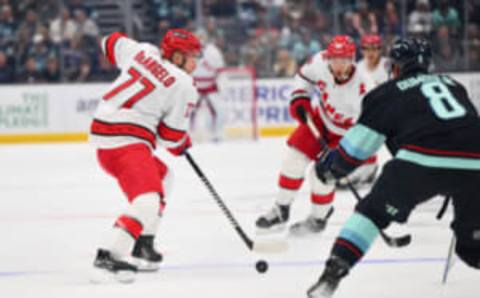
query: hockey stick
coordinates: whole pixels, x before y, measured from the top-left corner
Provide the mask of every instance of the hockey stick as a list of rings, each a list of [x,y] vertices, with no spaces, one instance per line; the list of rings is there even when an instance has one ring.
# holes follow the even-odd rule
[[[441,220],[443,217],[445,213],[448,208],[449,203],[451,199],[451,197],[447,195],[448,196],[445,196],[444,200],[440,209],[438,213],[437,214],[436,218],[437,220]]]
[[[231,224],[247,247],[252,251],[270,253],[278,253],[288,250],[288,245],[286,241],[280,242],[255,242],[251,240],[234,217],[232,213],[216,191],[213,186],[204,174],[200,168],[189,153],[185,152],[185,156],[187,160],[194,170],[197,175],[207,188],[214,199],[222,211],[227,217]]]
[[[398,237],[392,237],[387,235],[384,231],[380,230],[380,234],[382,238],[388,246],[393,247],[401,247],[406,246],[410,244],[412,238],[410,234]],[[309,115],[307,115],[306,123],[310,130],[314,135],[325,147],[329,147],[322,138],[313,121]],[[346,181],[347,186],[353,194],[357,201],[361,201],[362,199],[358,192],[352,184],[347,177],[343,177]]]
[[[453,265],[453,258],[454,254],[453,253],[456,242],[456,238],[455,235],[452,235],[452,236],[448,252],[448,255],[445,264],[442,279],[442,284],[446,284],[449,272]]]

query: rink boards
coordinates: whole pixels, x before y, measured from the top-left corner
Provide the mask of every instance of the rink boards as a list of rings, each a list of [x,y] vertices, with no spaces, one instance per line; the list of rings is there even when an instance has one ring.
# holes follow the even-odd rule
[[[13,85],[0,87],[2,97],[0,101],[0,143],[51,142],[81,142],[86,141],[88,137],[87,133],[92,116],[99,102],[101,96],[107,89],[110,84],[90,84],[33,85]],[[291,79],[260,79],[256,81],[257,108],[256,117],[259,137],[283,136],[291,132],[295,124],[288,112],[289,95],[293,87]],[[466,86],[476,106],[480,108],[480,73],[451,74]]]

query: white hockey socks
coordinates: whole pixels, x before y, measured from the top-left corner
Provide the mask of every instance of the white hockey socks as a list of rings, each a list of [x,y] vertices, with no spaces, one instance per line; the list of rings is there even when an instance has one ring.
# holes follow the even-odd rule
[[[160,204],[160,195],[157,193],[147,193],[136,197],[130,205],[125,211],[124,214],[119,217],[115,223],[110,243],[107,245],[107,249],[116,257],[123,257],[131,254],[134,245],[136,240],[140,235],[145,234],[155,235],[161,215]]]
[[[311,214],[314,218],[319,219],[325,219],[330,211],[334,199],[335,189],[335,185],[328,185],[322,182],[316,175],[314,168],[311,168],[309,175],[311,186],[311,201],[312,205]]]
[[[281,167],[279,181],[279,189],[277,197],[276,203],[280,205],[290,205],[293,201],[298,191],[301,187],[303,183],[307,166],[310,164],[311,160],[305,155],[299,151],[292,147],[288,147],[286,152],[286,156],[284,160]]]

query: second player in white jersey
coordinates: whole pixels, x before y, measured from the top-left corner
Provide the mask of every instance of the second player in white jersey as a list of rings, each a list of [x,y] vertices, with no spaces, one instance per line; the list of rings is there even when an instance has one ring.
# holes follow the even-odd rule
[[[290,104],[290,114],[299,121],[299,125],[288,139],[287,155],[282,164],[278,181],[279,189],[274,206],[271,211],[259,218],[256,223],[257,228],[261,231],[283,228],[289,218],[290,206],[305,179],[306,170],[311,163],[318,158],[327,147],[335,147],[340,139],[355,122],[360,113],[363,96],[373,85],[368,76],[357,70],[354,63],[355,51],[355,45],[349,36],[336,36],[328,46],[327,50],[319,53],[312,57],[300,70],[296,76]],[[309,173],[312,209],[311,213],[306,219],[291,226],[290,231],[295,235],[320,232],[325,228],[327,220],[331,213],[335,192],[335,186],[326,184],[319,180],[312,168]],[[320,132],[322,140],[317,139],[307,124],[307,117],[312,120],[316,128]],[[311,96],[316,88],[320,91],[321,97],[316,107],[311,105]]]
[[[197,67],[193,74],[195,85],[200,95],[196,110],[192,118],[192,128],[193,132],[199,139],[203,139],[202,135],[210,135],[212,140],[217,141],[222,139],[224,113],[222,107],[221,97],[219,93],[217,82],[218,77],[221,71],[225,66],[224,56],[214,40],[207,42],[204,48],[202,57],[199,62]]]
[[[363,57],[357,64],[358,69],[364,72],[370,76],[376,86],[380,85],[388,80],[389,63],[387,58],[381,56],[382,43],[381,39],[379,35],[371,34],[373,35],[364,35],[361,40],[361,45],[362,53]]]

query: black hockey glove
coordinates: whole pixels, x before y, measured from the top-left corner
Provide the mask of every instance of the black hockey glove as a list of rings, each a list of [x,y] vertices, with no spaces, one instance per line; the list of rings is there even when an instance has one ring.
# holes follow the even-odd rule
[[[317,176],[320,180],[326,184],[335,184],[337,179],[341,178],[339,174],[332,170],[332,166],[334,157],[338,154],[337,150],[328,149],[319,155],[319,159],[315,163],[315,171]]]

